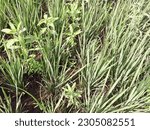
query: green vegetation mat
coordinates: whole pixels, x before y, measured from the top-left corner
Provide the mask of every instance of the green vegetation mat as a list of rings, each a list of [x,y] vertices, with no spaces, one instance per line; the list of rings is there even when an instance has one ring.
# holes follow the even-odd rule
[[[80,112],[93,113],[110,112],[114,112],[118,113],[123,112],[150,112],[150,0],[0,0],[0,112],[4,113],[19,112],[37,112],[46,113],[50,112],[56,113],[61,112],[65,113]]]

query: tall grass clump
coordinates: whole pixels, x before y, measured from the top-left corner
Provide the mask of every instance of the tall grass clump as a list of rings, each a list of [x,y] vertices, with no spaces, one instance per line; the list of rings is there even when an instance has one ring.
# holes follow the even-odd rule
[[[5,9],[4,18],[5,16],[7,20],[11,21],[14,25],[18,25],[21,21],[23,25],[28,31],[28,32],[33,33],[34,30],[36,30],[36,26],[35,26],[41,17],[42,16],[42,12],[41,3],[43,1],[35,0],[19,0],[21,1],[15,0],[5,0],[8,1],[7,4],[4,0],[4,2],[6,5]]]

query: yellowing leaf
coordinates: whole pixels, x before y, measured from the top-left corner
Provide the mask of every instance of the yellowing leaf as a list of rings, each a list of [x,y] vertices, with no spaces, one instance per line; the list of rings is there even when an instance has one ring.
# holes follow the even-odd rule
[[[14,48],[13,44],[19,41],[17,40],[19,39],[9,39],[11,40],[7,40],[6,48],[7,47],[9,49],[14,49]]]
[[[1,31],[7,34],[13,34],[11,29],[9,29],[5,28],[7,29],[2,29]]]
[[[13,23],[10,22],[9,25],[10,26],[12,30],[16,30],[16,29]]]

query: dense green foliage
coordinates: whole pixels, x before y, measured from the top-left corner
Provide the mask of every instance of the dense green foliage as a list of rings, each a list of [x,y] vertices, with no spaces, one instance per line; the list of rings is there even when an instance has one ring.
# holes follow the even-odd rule
[[[150,12],[150,1],[146,0],[0,0],[0,88],[0,112],[150,112]]]

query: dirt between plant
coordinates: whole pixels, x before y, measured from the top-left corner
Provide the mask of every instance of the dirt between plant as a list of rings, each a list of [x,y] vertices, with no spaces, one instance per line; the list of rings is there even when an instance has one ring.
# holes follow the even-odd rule
[[[28,85],[26,86],[25,91],[26,91],[36,98],[38,100],[40,100],[41,91],[40,84],[42,81],[42,76],[39,74],[35,74],[27,75],[29,74],[24,74],[24,83]],[[29,94],[25,93],[21,96],[21,106],[19,106],[20,108],[18,109],[22,111],[20,112],[27,113],[40,113],[42,112],[39,108],[38,106],[37,108],[34,100]],[[7,95],[11,97],[11,102],[12,112],[17,112],[15,111],[16,107],[16,95],[14,90],[10,90],[9,87],[11,86],[7,86],[3,81],[1,73],[0,76],[0,96],[3,100],[4,99],[4,95],[1,88],[2,88],[2,85]],[[5,99],[4,102],[6,103]]]
[[[34,73],[36,74],[27,75],[29,74],[24,74],[24,84],[27,84],[26,89],[27,92],[29,93],[38,100],[40,100],[40,95],[41,89],[40,84],[42,81],[42,76],[40,74]],[[30,95],[26,94],[21,98],[22,102],[23,106],[24,104],[23,111],[30,113],[37,113],[42,112],[39,108],[38,106],[37,108],[34,100]]]

